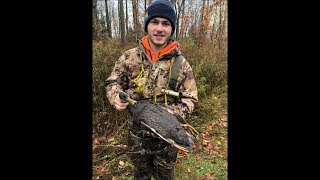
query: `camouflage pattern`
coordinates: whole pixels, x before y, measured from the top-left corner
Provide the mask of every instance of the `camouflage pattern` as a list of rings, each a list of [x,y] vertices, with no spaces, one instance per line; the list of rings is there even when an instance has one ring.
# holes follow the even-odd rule
[[[158,61],[154,64],[152,64],[150,58],[146,56],[145,48],[140,43],[140,47],[134,48],[127,51],[117,60],[111,74],[106,81],[106,90],[107,96],[111,104],[114,104],[114,99],[118,93],[119,90],[123,90],[132,98],[136,100],[147,99],[154,99],[154,94],[159,95],[159,98],[157,95],[157,102],[161,103],[165,102],[162,94],[161,96],[161,89],[166,89],[168,83],[170,67],[171,63],[170,58],[174,56],[181,55],[180,49],[175,49],[168,53],[160,57]],[[197,88],[192,69],[190,65],[185,58],[182,58],[182,63],[177,82],[178,92],[183,93],[185,97],[180,99],[177,101],[168,103],[168,107],[185,119],[189,115],[191,114],[194,109],[194,103],[198,102]],[[140,74],[142,66],[141,67],[140,53],[142,53],[142,59],[145,72],[143,73],[143,77],[136,82],[133,80]],[[139,91],[139,82],[143,89]]]
[[[153,65],[151,60],[146,54],[145,49],[140,40],[140,46],[126,51],[116,62],[111,74],[106,80],[106,93],[109,100],[113,106],[114,100],[117,95],[119,90],[123,90],[133,99],[138,101],[144,99],[149,99],[153,102],[155,94],[157,103],[164,103],[164,95],[161,94],[161,89],[167,89],[169,80],[170,65],[172,66],[171,58],[182,54],[180,50],[176,48],[167,53],[162,56]],[[128,122],[128,155],[135,166],[134,171],[134,175],[135,179],[150,179],[152,176],[157,179],[174,179],[174,167],[177,155],[177,149],[161,139],[152,137],[138,126],[133,123],[132,117],[130,117]],[[183,56],[179,74],[176,90],[185,96],[180,99],[168,96],[168,104],[165,106],[178,114],[185,120],[191,114],[194,109],[194,104],[198,101],[197,88],[191,66]],[[139,56],[142,55],[142,63]],[[143,66],[144,72],[141,72]]]
[[[159,138],[155,138],[150,135],[147,131],[139,129],[141,127],[133,127],[132,124],[133,120],[129,117],[129,123],[128,150],[127,154],[134,165],[134,179],[139,179],[143,180],[147,179],[149,180],[153,177],[160,180],[174,180],[174,168],[176,161],[178,150],[164,141]]]

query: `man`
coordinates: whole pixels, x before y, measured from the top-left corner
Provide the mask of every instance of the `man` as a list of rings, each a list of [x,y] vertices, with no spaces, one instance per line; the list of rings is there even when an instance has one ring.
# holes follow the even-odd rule
[[[119,90],[125,91],[131,98],[138,101],[148,99],[154,103],[159,103],[164,105],[170,113],[181,117],[185,120],[192,112],[195,104],[198,100],[197,89],[191,66],[181,54],[178,42],[170,38],[174,32],[177,19],[173,5],[167,0],[155,0],[147,9],[144,24],[144,28],[147,33],[140,41],[140,46],[126,51],[116,62],[112,72],[106,81],[106,94],[111,104],[119,111],[126,109],[129,104],[119,98]],[[137,124],[132,117],[129,117],[128,130],[128,155],[134,165],[134,179],[150,179],[153,177],[158,180],[174,179],[174,168],[177,156],[177,149],[153,134],[141,129]],[[173,90],[183,94],[183,98],[176,98],[162,93],[162,89],[168,90],[172,85],[170,76],[175,73],[179,73],[174,85]],[[182,60],[179,69],[173,67],[174,60]],[[177,72],[171,72],[175,68]]]

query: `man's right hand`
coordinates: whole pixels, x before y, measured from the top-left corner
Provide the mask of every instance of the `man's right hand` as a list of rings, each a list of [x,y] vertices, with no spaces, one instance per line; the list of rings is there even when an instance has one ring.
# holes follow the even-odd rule
[[[114,106],[117,110],[121,111],[125,109],[129,104],[129,103],[124,101],[120,99],[119,94],[117,94],[117,96],[115,98],[114,102]]]

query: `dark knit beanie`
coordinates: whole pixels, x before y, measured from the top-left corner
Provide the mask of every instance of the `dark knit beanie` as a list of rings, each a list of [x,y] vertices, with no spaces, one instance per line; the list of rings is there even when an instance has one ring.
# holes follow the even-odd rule
[[[169,0],[154,0],[149,6],[146,11],[146,13],[144,21],[144,28],[147,33],[147,26],[151,19],[157,17],[159,17],[167,19],[170,21],[172,28],[172,32],[171,36],[174,33],[176,24],[177,17],[175,12],[174,7]]]

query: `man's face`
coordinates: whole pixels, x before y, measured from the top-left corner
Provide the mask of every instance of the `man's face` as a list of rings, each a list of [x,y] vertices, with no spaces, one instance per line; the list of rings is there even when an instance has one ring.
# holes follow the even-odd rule
[[[152,46],[152,44],[157,48],[161,48],[165,47],[167,42],[170,38],[172,31],[172,27],[170,21],[166,19],[158,17],[151,19],[147,26],[148,37],[151,43],[153,43],[149,45]]]

